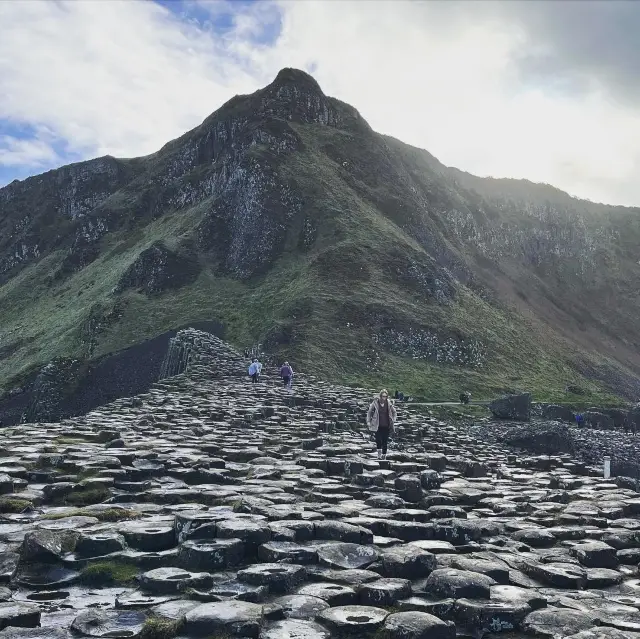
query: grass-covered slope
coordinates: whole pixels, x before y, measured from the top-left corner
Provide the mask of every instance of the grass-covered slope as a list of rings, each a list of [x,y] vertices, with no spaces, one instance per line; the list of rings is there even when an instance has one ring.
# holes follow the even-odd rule
[[[57,193],[58,175],[55,171],[0,190],[0,277],[0,387],[8,389],[55,356],[90,361],[191,321],[217,319],[225,325],[227,339],[241,347],[259,340],[294,363],[295,368],[348,383],[397,387],[433,400],[452,399],[463,388],[485,397],[509,389],[531,389],[539,399],[567,400],[566,385],[586,388],[594,402],[635,393],[640,365],[637,354],[638,272],[635,237],[640,239],[638,211],[594,205],[576,200],[550,187],[518,181],[484,180],[443,166],[428,153],[372,132],[353,108],[325,96],[309,76],[288,69],[258,94],[236,97],[194,130],[145,159],[106,162],[109,180],[83,177],[94,168],[62,169],[76,190]]]

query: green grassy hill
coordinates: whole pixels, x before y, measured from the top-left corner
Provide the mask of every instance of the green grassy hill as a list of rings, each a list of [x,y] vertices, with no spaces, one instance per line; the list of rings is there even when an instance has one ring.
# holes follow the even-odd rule
[[[571,401],[566,385],[582,387],[593,402],[640,395],[638,264],[640,211],[579,201],[550,186],[514,180],[483,179],[443,166],[427,152],[373,132],[353,108],[324,95],[313,79],[298,70],[283,70],[270,86],[250,96],[236,96],[198,127],[149,157],[127,160],[104,158],[59,169],[0,189],[0,388],[11,389],[54,357],[72,357],[88,362],[192,321],[218,319],[225,325],[225,338],[241,347],[260,340],[272,352],[288,358],[297,369],[347,383],[396,387],[432,400],[454,399],[462,388],[484,398],[506,390],[529,389],[540,400]]]

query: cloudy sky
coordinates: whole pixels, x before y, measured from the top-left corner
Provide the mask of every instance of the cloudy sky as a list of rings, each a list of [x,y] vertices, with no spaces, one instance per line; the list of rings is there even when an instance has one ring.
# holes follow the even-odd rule
[[[128,157],[147,154],[196,125],[234,94],[251,92],[271,81],[281,67],[292,66],[312,72],[325,92],[354,105],[375,129],[430,151],[445,163],[481,175],[520,177],[553,184],[573,194],[597,201],[640,206],[640,2],[611,0],[462,1],[306,0],[209,1],[199,0],[0,0],[0,185],[70,162],[106,154]]]

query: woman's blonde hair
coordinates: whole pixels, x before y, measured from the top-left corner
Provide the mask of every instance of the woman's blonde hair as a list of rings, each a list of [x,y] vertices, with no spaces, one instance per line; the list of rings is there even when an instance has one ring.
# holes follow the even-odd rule
[[[382,389],[379,394],[379,398],[381,398],[383,394],[386,394],[388,399],[389,395],[389,394],[387,390],[386,389]]]

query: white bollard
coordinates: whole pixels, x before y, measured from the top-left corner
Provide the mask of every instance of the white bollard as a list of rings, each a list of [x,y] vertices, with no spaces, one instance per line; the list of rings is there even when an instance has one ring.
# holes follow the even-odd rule
[[[610,457],[605,455],[604,460],[604,478],[608,480],[611,476],[611,464]]]

